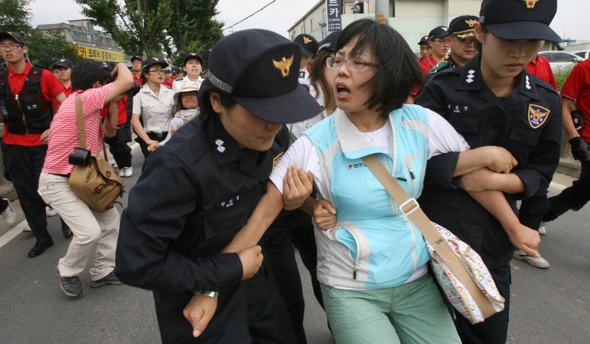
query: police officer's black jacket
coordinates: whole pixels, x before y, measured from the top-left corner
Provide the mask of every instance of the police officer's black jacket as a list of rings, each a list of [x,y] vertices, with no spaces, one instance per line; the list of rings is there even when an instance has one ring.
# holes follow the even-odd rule
[[[266,184],[275,160],[287,148],[289,137],[285,127],[279,132],[271,149],[266,152],[258,152],[239,148],[234,140],[223,127],[217,114],[202,126],[198,119],[185,124],[167,144],[151,154],[144,164],[142,174],[136,185],[130,190],[128,206],[122,216],[116,259],[116,275],[125,283],[154,291],[157,312],[185,307],[194,291],[200,289],[223,291],[236,285],[243,275],[241,262],[237,254],[218,254],[245,224],[261,197],[266,191]]]
[[[437,112],[449,121],[457,131],[465,137],[471,148],[492,145],[504,147],[517,159],[518,164],[513,171],[525,184],[524,194],[505,195],[516,212],[516,199],[529,197],[546,192],[559,161],[562,119],[562,107],[560,97],[552,86],[524,70],[514,91],[507,98],[498,98],[483,81],[480,70],[481,56],[477,56],[462,67],[451,68],[437,73],[416,99],[416,103]],[[452,178],[459,153],[447,153],[428,160],[425,187],[419,202],[431,219],[447,227],[481,254],[488,267],[492,268],[506,264],[509,260],[514,249],[499,222],[464,191],[458,188],[459,178]]]

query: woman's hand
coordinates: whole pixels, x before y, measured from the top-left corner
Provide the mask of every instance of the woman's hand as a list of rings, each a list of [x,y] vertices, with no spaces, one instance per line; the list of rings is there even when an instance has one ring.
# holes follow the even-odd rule
[[[218,300],[213,297],[199,294],[197,292],[191,299],[183,311],[184,316],[191,324],[193,328],[193,335],[195,338],[200,336],[205,329],[215,313],[218,302]]]
[[[496,146],[486,146],[481,149],[485,149],[485,153],[490,157],[491,161],[489,165],[487,166],[491,171],[499,173],[510,173],[511,170],[518,165],[518,161],[514,157],[508,150],[502,147]]]
[[[174,133],[180,128],[178,127],[171,127],[170,130],[170,134],[171,136],[175,134]]]
[[[148,146],[147,148],[148,152],[152,152],[159,148],[159,142],[155,140],[150,140],[146,141],[146,143]]]
[[[318,227],[322,230],[326,230],[335,227],[337,223],[336,210],[331,203],[321,198],[316,204],[314,209],[313,216],[315,222]]]
[[[284,210],[293,210],[299,208],[310,195],[313,189],[313,176],[310,172],[306,174],[303,169],[297,169],[294,165],[288,168],[287,173],[284,178],[283,191]]]

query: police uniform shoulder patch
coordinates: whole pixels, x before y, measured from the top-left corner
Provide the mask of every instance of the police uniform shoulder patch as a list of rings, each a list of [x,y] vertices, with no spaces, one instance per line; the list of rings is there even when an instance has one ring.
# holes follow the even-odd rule
[[[530,104],[528,110],[528,116],[529,122],[532,128],[536,129],[542,126],[546,121],[551,111],[550,110],[539,105]]]
[[[280,153],[276,156],[273,158],[273,169],[275,166],[283,155],[285,153],[283,152]]]

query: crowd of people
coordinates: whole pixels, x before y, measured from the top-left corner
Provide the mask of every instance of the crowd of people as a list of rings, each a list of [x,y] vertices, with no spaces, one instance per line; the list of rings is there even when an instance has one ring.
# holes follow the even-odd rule
[[[319,41],[305,33],[290,41],[276,33],[262,29],[238,31],[222,39],[204,53],[186,52],[181,70],[156,57],[131,57],[131,70],[123,63],[57,60],[51,71],[28,62],[26,41],[16,32],[0,32],[0,53],[7,66],[0,74],[0,107],[5,128],[2,149],[6,176],[15,186],[26,220],[37,241],[27,255],[34,259],[54,244],[47,228],[47,213],[54,210],[61,218],[64,238],[74,236],[56,268],[60,288],[67,296],[77,297],[84,292],[80,277],[92,255],[97,255],[89,272],[92,288],[123,283],[153,291],[162,343],[307,343],[303,321],[305,302],[295,256],[296,248],[311,276],[314,296],[325,311],[336,343],[506,343],[510,308],[511,258],[519,258],[540,269],[551,266],[538,250],[545,221],[552,221],[569,210],[579,210],[590,200],[588,130],[584,124],[590,120],[589,61],[578,63],[560,93],[547,60],[537,54],[547,42],[562,41],[549,27],[558,7],[555,0],[536,1],[484,0],[479,15],[461,15],[419,39],[419,57],[394,28],[363,18]],[[430,258],[424,237],[363,162],[362,158],[376,154],[403,188],[418,202],[430,219],[446,227],[480,254],[506,302],[504,310],[475,325],[451,308],[428,268]],[[88,151],[98,154],[105,140],[121,177],[132,177],[132,127],[145,159],[141,175],[130,193],[125,210],[94,211],[70,189],[68,179],[74,168],[67,159],[79,142],[76,102],[82,103]],[[573,186],[548,199],[548,188],[559,161],[562,126],[568,134],[575,159],[582,161],[582,174]],[[9,200],[1,199],[0,210],[8,225],[17,220]]]

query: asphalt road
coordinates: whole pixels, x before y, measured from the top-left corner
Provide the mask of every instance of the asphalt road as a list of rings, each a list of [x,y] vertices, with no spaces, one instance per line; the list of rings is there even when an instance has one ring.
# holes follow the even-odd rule
[[[69,241],[62,237],[58,217],[49,218],[49,229],[56,243],[38,258],[30,259],[25,255],[35,242],[31,233],[17,233],[12,240],[0,247],[0,343],[156,343],[160,341],[151,292],[123,285],[115,286],[108,285],[95,290],[89,287],[90,280],[87,271],[80,275],[85,293],[79,298],[69,298],[62,293],[54,272],[57,262],[66,252]],[[590,255],[590,214],[586,208],[578,212],[567,214],[547,226],[548,233],[543,239],[541,253],[553,265],[547,270],[536,269],[521,261],[513,260],[513,277],[511,319],[508,343],[559,343],[585,344],[590,342]],[[301,272],[306,300],[305,326],[309,343],[328,344],[334,343],[328,330],[325,314],[314,299],[307,273],[303,267]],[[140,175],[143,156],[137,150],[134,154],[134,176],[125,180],[128,191]],[[562,176],[556,176],[557,182],[567,185],[572,179]],[[22,229],[22,224],[8,234]],[[552,188],[551,193],[556,193],[560,189]]]

